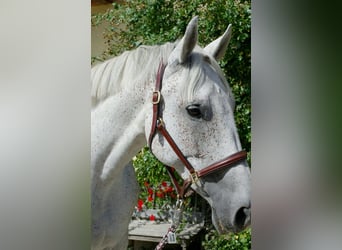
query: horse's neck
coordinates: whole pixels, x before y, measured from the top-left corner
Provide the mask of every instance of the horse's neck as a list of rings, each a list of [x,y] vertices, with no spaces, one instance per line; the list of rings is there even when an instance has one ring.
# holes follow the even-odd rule
[[[101,179],[106,182],[111,180],[116,175],[120,174],[126,165],[141,148],[146,144],[145,131],[144,125],[147,108],[144,95],[141,90],[140,92],[128,91],[124,91],[109,97],[105,100],[92,111],[92,136],[92,158],[92,177]]]

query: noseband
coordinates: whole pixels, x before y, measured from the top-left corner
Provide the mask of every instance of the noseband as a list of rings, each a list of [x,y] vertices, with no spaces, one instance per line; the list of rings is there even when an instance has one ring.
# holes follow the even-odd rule
[[[184,155],[170,135],[166,129],[164,121],[162,120],[160,108],[161,93],[163,74],[166,66],[161,62],[158,69],[156,80],[155,90],[152,96],[153,111],[152,124],[148,142],[149,146],[152,152],[152,141],[155,135],[157,130],[162,134],[178,157],[185,166],[190,173],[190,177],[184,181],[182,188],[177,180],[171,167],[166,166],[172,181],[180,198],[189,196],[193,192],[188,192],[188,190],[192,184],[196,184],[201,178],[220,170],[225,169],[232,166],[238,162],[246,159],[247,155],[246,151],[242,150],[235,153],[200,170],[196,171],[194,168]]]

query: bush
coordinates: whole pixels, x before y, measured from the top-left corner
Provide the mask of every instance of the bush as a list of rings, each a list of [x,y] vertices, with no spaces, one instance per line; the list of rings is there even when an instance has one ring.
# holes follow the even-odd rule
[[[152,154],[146,146],[134,157],[133,162],[139,186],[141,187],[141,191],[139,195],[140,204],[143,203],[146,208],[161,208],[167,204],[171,205],[176,203],[176,192],[172,186],[172,184],[166,169],[161,162],[158,161]]]
[[[246,151],[250,152],[251,135],[250,116],[251,112],[250,97],[251,90],[250,85],[250,78],[251,68],[250,63],[251,53],[250,42],[251,20],[251,2],[238,0],[212,1],[194,0],[190,1],[176,0],[131,0],[121,4],[113,3],[113,8],[104,13],[92,16],[92,24],[96,25],[104,21],[109,22],[109,27],[104,34],[108,48],[101,56],[91,59],[101,61],[120,54],[125,51],[133,49],[142,44],[149,45],[161,44],[181,38],[190,19],[195,15],[199,15],[199,44],[204,46],[223,34],[229,23],[233,25],[233,33],[228,50],[223,59],[219,62],[229,82],[236,100],[235,120],[239,133],[242,146]],[[145,147],[135,159],[135,166],[139,183],[143,185],[148,178],[150,180],[149,184],[160,185],[162,181],[169,180],[164,168]],[[205,249],[250,249],[250,229],[241,233],[228,238],[209,231],[203,245]],[[250,163],[250,153],[247,159]]]
[[[248,229],[238,234],[232,234],[221,236],[219,236],[215,230],[211,230],[206,234],[205,239],[202,243],[202,245],[204,249],[213,250],[211,249],[220,250],[246,250],[251,249],[251,231],[252,230]]]

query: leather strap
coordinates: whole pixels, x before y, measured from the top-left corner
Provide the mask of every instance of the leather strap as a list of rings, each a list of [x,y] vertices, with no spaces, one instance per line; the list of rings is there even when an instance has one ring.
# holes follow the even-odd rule
[[[180,186],[174,173],[175,169],[169,166],[165,166],[167,170],[171,180],[176,190],[176,191],[178,195],[181,191],[182,187]]]
[[[240,151],[238,152],[233,154],[228,157],[209,166],[205,168],[198,171],[197,170],[197,174],[198,178],[200,178],[210,174],[219,170],[223,168],[225,168],[234,164],[247,158],[247,154],[246,151]]]
[[[179,197],[179,198],[183,199],[183,198],[191,196],[194,192],[192,189],[189,189],[191,184],[191,180],[189,183],[187,180],[184,181],[182,186],[180,186],[179,182],[178,182],[176,177],[174,168],[167,166],[165,166],[167,170],[171,180],[174,186]]]
[[[191,164],[186,158],[181,151],[168,132],[165,127],[165,125],[163,121],[162,121],[160,117],[157,122],[157,127],[158,131],[162,134],[178,157],[182,162],[191,174],[193,174],[195,171]]]
[[[164,72],[166,65],[164,65],[161,61],[158,68],[157,76],[156,79],[155,90],[152,95],[153,114],[152,118],[152,122],[151,129],[148,141],[149,148],[151,149],[151,147],[152,141],[155,135],[156,129],[157,121],[159,117],[159,112],[160,112],[159,108],[159,104],[161,99],[161,93],[160,93],[162,86],[162,81]]]
[[[244,150],[233,154],[226,158],[200,170],[196,172],[196,176],[197,180],[195,179],[194,181],[194,177],[190,177],[184,181],[182,189],[180,193],[184,194],[184,197],[187,197],[187,191],[191,186],[191,184],[197,181],[201,178],[209,175],[217,171],[228,168],[237,163],[247,158],[247,154]]]

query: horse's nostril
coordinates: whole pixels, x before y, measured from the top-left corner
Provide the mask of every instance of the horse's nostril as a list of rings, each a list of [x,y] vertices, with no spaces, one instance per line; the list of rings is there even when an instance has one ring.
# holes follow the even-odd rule
[[[235,225],[238,229],[242,230],[243,229],[247,226],[249,225],[250,221],[250,208],[242,207],[237,211],[235,218]]]

